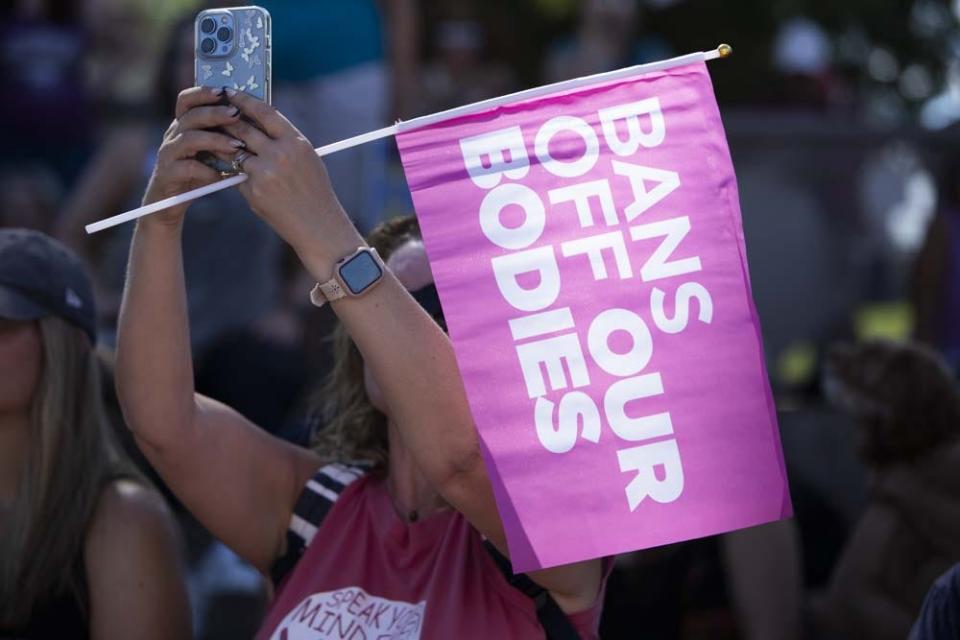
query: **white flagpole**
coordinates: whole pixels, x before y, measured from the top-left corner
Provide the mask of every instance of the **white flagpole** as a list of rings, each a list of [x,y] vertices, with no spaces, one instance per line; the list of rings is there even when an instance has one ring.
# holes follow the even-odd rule
[[[701,61],[708,61],[728,57],[732,52],[730,45],[722,44],[715,49],[705,52],[698,52],[661,61],[639,65],[550,84],[486,100],[397,123],[387,127],[316,148],[315,152],[321,157],[332,153],[446,120],[466,115],[511,102],[531,99],[554,92],[574,89],[594,84],[672,68]],[[247,179],[246,174],[239,174],[199,188],[137,208],[121,214],[98,221],[85,227],[87,233],[91,234],[157,212],[242,183]]]

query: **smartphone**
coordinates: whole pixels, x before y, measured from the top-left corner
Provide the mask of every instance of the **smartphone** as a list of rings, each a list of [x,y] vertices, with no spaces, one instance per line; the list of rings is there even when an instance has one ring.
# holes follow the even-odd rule
[[[268,11],[257,5],[203,10],[197,16],[195,22],[195,82],[196,86],[225,87],[245,92],[266,102],[271,103],[271,18]],[[233,173],[232,165],[208,152],[197,157],[222,173]]]

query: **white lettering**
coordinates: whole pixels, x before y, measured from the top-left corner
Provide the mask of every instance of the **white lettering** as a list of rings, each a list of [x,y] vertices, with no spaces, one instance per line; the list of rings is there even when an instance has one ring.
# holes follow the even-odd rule
[[[661,237],[665,238],[646,262],[641,269],[641,277],[645,282],[700,271],[701,265],[699,257],[693,257],[667,262],[671,255],[691,229],[689,218],[685,216],[662,221],[630,227],[631,239],[637,240]]]
[[[536,432],[541,443],[550,453],[561,454],[570,451],[576,443],[578,425],[582,422],[581,438],[595,443],[600,440],[601,422],[599,411],[592,399],[586,393],[575,391],[564,395],[560,402],[557,428],[553,426],[553,403],[542,397],[537,399],[535,408]]]
[[[665,122],[658,97],[654,97],[639,101],[600,110],[599,115],[605,140],[609,148],[617,155],[622,157],[631,156],[636,153],[640,145],[649,148],[656,147],[664,141],[665,135]],[[628,135],[626,140],[620,140],[617,129],[617,123],[620,119],[625,121]],[[650,124],[650,131],[641,130],[640,116],[649,116]]]
[[[633,274],[624,238],[622,232],[612,232],[566,242],[561,245],[561,251],[564,257],[587,254],[594,278],[596,281],[607,279],[608,274],[602,251],[609,248],[613,253],[620,279],[627,279],[632,278]]]
[[[512,127],[460,140],[460,146],[466,168],[473,182],[479,187],[486,190],[496,187],[500,182],[503,175],[513,180],[521,180],[529,171],[529,162],[522,133],[519,126]],[[509,154],[508,161],[505,152]],[[484,165],[485,158],[488,163]]]
[[[625,488],[629,506],[632,512],[647,496],[659,503],[669,503],[674,501],[683,493],[684,477],[678,448],[675,439],[637,446],[630,449],[621,450],[617,452],[620,470],[626,472],[635,471],[636,475]],[[663,480],[658,479],[656,471],[658,467],[663,468]]]
[[[626,406],[629,402],[663,394],[662,381],[659,372],[644,375],[620,380],[610,386],[604,396],[604,409],[607,420],[615,434],[622,439],[630,441],[640,441],[673,434],[673,429],[670,413],[662,413],[634,418],[629,417],[626,412]]]
[[[555,205],[568,202],[573,202],[577,212],[581,229],[593,226],[595,222],[589,199],[593,197],[598,199],[605,222],[609,227],[618,224],[618,218],[608,180],[604,179],[572,185],[551,190],[548,193],[551,204]]]
[[[481,229],[489,240],[504,249],[517,250],[526,248],[540,238],[545,226],[545,208],[537,193],[523,184],[506,183],[487,193],[481,204],[479,215]],[[519,206],[524,211],[524,222],[518,226],[510,228],[503,225],[501,218],[503,209],[511,205]]]
[[[612,160],[612,165],[614,172],[629,179],[633,194],[634,202],[624,208],[624,214],[628,222],[632,221],[651,207],[662,200],[680,186],[679,174],[673,171],[659,169]],[[657,182],[656,186],[651,190],[647,190],[646,181]]]
[[[669,334],[679,333],[687,327],[689,316],[689,308],[691,299],[697,299],[699,309],[698,318],[702,323],[711,324],[713,312],[712,298],[705,287],[695,282],[686,282],[679,287],[675,293],[675,315],[671,318],[667,316],[664,310],[665,293],[661,290],[655,287],[651,294],[651,315],[656,326],[662,331]]]
[[[509,320],[509,324],[514,341],[518,341],[528,338],[573,329],[575,326],[570,307],[561,308]]]
[[[534,312],[545,309],[553,304],[559,295],[561,283],[558,265],[552,246],[546,246],[496,257],[491,260],[492,266],[499,290],[507,302],[521,311]],[[519,275],[537,273],[538,283],[532,288],[524,288],[518,283]]]
[[[592,357],[599,367],[609,374],[619,377],[631,376],[643,370],[652,356],[653,350],[652,336],[646,324],[640,316],[626,309],[613,308],[602,312],[593,321],[588,330],[588,348]],[[629,334],[633,344],[628,352],[620,354],[611,350],[608,343],[610,336],[617,331],[623,331]]]
[[[563,389],[571,385],[576,389],[590,384],[589,375],[578,336],[574,333],[564,335],[518,345],[516,350],[530,399],[542,396],[547,393],[541,365],[545,367],[551,391]],[[571,378],[568,382],[563,368],[565,361]]]
[[[587,122],[580,118],[569,116],[557,116],[546,122],[537,133],[535,140],[535,152],[541,164],[551,173],[559,177],[571,178],[582,176],[594,167],[599,157],[599,141],[593,129]],[[577,159],[569,161],[561,161],[551,155],[549,147],[553,138],[562,131],[569,131],[580,137],[585,145],[585,150],[583,155]],[[564,147],[564,151],[569,150],[571,146],[568,142]],[[561,153],[562,158],[569,153]]]

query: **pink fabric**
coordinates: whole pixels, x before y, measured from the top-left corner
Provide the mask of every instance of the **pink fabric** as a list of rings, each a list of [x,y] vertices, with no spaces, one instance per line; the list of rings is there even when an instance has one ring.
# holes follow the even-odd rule
[[[418,523],[406,524],[396,515],[382,479],[366,477],[349,486],[326,517],[310,546],[280,589],[256,638],[263,640],[373,640],[377,639],[404,640],[454,638],[461,640],[488,640],[492,638],[543,639],[532,600],[509,585],[484,547],[480,535],[455,511],[443,512]],[[584,639],[596,639],[603,599],[602,589],[592,609],[569,617]]]
[[[455,350],[494,486],[515,566],[524,571],[670,543],[764,523],[791,515],[789,492],[750,284],[735,176],[706,64],[699,63],[514,103],[399,134],[397,140]]]

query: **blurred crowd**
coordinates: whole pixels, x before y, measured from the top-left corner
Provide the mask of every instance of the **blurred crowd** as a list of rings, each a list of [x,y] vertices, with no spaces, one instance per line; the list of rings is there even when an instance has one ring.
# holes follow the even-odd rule
[[[734,43],[735,58],[711,66],[740,180],[752,271],[797,518],[758,529],[631,554],[620,559],[611,580],[601,634],[607,638],[905,638],[936,578],[960,561],[960,402],[956,382],[960,354],[960,139],[951,128],[960,117],[960,19],[946,3],[917,0],[878,18],[871,3],[735,3],[694,0],[365,0],[309,2],[259,0],[273,17],[274,102],[316,147],[428,113],[533,86]],[[79,253],[93,276],[100,318],[100,350],[108,378],[132,224],[87,236],[84,225],[138,205],[179,90],[193,84],[193,18],[198,9],[229,4],[132,0],[16,0],[0,9],[0,68],[7,83],[0,109],[4,153],[0,154],[0,227],[28,227],[52,234]],[[186,218],[184,248],[197,391],[227,403],[288,440],[305,445],[315,424],[307,409],[328,366],[333,313],[306,305],[311,282],[287,247],[252,213],[238,194],[228,189],[195,202]],[[247,638],[257,626],[267,593],[262,579],[179,509],[198,638]],[[340,199],[361,230],[412,208],[393,142],[381,140],[329,157],[327,164]],[[159,488],[163,484],[136,452],[107,383],[104,391],[118,435]]]

